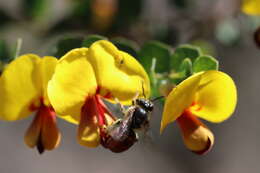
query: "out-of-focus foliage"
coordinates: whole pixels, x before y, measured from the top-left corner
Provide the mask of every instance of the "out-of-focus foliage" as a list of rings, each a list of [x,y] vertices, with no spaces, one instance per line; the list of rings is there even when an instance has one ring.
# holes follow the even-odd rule
[[[128,40],[124,38],[118,37],[119,38],[115,38],[111,40],[114,44],[116,46],[121,50],[123,50],[128,53],[134,57],[137,57],[138,55],[139,48],[137,44],[133,41]]]
[[[0,40],[0,61],[7,63],[10,59],[11,58],[10,55],[11,57],[9,49],[5,41],[4,40]]]
[[[147,40],[158,40],[169,44],[175,46],[181,43],[189,43],[199,39],[210,43],[210,37],[214,36],[220,43],[226,46],[233,46],[237,45],[243,41],[242,33],[249,32],[256,28],[255,20],[247,16],[243,16],[239,13],[241,10],[247,14],[253,15],[257,13],[259,0],[244,0],[241,4],[237,1],[226,2],[222,0],[211,2],[184,0],[169,0],[162,2],[146,2],[142,0],[124,1],[126,0],[73,0],[61,2],[54,4],[54,1],[46,0],[21,0],[21,9],[16,16],[6,10],[0,10],[0,25],[16,22],[30,22],[26,24],[31,26],[32,30],[39,31],[41,37],[60,35],[69,32],[76,32],[84,35],[94,33],[105,35],[110,38],[119,37],[129,38],[143,44]],[[54,11],[58,11],[64,7],[68,10],[58,18],[55,18]],[[206,14],[203,9],[211,9]],[[162,10],[158,12],[156,6]],[[134,51],[131,50],[134,56]]]
[[[94,41],[103,40],[107,40],[107,38],[99,35],[90,35],[88,36],[83,40],[82,45],[84,47],[90,47],[92,43],[96,42]]]
[[[143,4],[143,0],[134,0],[130,1],[116,0],[78,0],[76,1],[71,1],[71,5],[72,7],[71,11],[69,15],[65,17],[54,26],[52,27],[51,32],[55,32],[74,29],[77,28],[87,28],[96,32],[101,33],[119,32],[123,29],[125,29],[131,25],[137,22],[142,11]]]
[[[23,0],[22,3],[25,17],[29,19],[35,19],[43,16],[46,11],[46,10],[48,7],[47,5],[49,4],[48,0]]]
[[[76,48],[78,48],[82,46],[82,43],[83,39],[78,37],[66,37],[68,38],[64,38],[58,41],[57,46],[56,44],[55,49],[53,55],[58,58],[62,57],[64,55],[70,50]]]
[[[201,56],[197,58],[194,62],[193,67],[193,73],[196,73],[202,71],[206,71],[216,69],[218,69],[218,61],[214,58],[210,56],[208,56],[204,55],[206,56]]]
[[[229,19],[231,20],[225,20],[219,23],[219,24],[216,29],[216,36],[218,40],[222,43],[226,45],[232,45],[238,42],[240,38],[240,31],[237,23],[238,22],[233,19]]]
[[[144,44],[141,49],[138,58],[140,62],[141,62],[148,73],[150,72],[154,61],[155,69],[154,67],[154,72],[160,73],[164,73],[164,72],[168,73],[170,70],[170,66],[169,61],[170,63],[170,57],[171,51],[169,46],[164,44],[157,41],[151,41]]]
[[[0,9],[0,26],[2,26],[8,23],[13,21],[13,18],[11,17],[7,14],[6,13],[4,10]]]

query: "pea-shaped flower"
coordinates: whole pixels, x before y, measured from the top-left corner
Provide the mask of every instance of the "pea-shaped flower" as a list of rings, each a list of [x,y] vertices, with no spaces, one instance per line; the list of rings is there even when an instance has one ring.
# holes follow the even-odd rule
[[[167,125],[172,122],[176,120],[181,130],[183,139],[185,144],[188,149],[198,154],[203,154],[211,149],[213,145],[214,141],[214,137],[210,130],[196,117],[198,117],[214,123],[219,123],[225,120],[231,116],[235,109],[237,100],[237,94],[236,87],[232,79],[226,74],[222,72],[218,71],[208,71],[195,74],[185,80],[175,87],[170,93],[166,99],[161,124],[161,133]]]
[[[30,147],[37,147],[41,154],[46,149],[51,150],[58,146],[60,139],[60,134],[56,124],[56,115],[49,101],[47,94],[47,84],[53,73],[58,60],[53,57],[45,57],[41,58],[33,54],[27,54],[17,58],[8,65],[6,67],[0,78],[0,120],[13,121],[24,119],[35,112],[35,118],[27,131],[24,139],[26,144]]]
[[[242,11],[247,14],[250,15],[260,15],[260,0],[243,0],[242,3]]]
[[[127,103],[131,103],[131,101],[138,92],[141,96],[143,92],[141,88],[144,88],[145,95],[149,95],[150,89],[148,76],[143,68],[133,57],[126,53],[117,49],[113,44],[105,40],[101,40],[92,44],[90,48],[81,48],[75,49],[69,52],[60,59],[58,63],[53,77],[48,85],[48,94],[52,105],[57,113],[72,122],[79,123],[78,132],[78,142],[85,146],[92,147],[96,147],[102,142],[102,138],[106,136],[104,129],[114,121],[115,117],[110,113],[103,102],[102,98],[108,100],[113,101],[116,97],[120,102]]]

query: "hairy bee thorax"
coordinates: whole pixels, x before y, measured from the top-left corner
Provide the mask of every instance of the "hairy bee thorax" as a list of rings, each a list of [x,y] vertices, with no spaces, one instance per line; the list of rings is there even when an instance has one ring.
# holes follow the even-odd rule
[[[133,101],[133,105],[128,108],[124,113],[124,117],[115,121],[112,125],[108,126],[104,129],[103,128],[104,132],[102,138],[101,143],[104,147],[109,149],[113,152],[119,153],[124,151],[130,148],[134,143],[138,141],[138,139],[137,130],[148,129],[150,120],[150,113],[151,113],[153,109],[153,105],[152,101],[145,99],[141,98]]]

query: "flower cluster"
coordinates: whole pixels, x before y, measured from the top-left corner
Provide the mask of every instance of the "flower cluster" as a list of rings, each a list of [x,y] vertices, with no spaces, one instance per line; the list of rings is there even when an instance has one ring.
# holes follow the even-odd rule
[[[56,124],[56,116],[74,124],[78,124],[78,140],[80,144],[90,147],[95,147],[99,145],[106,126],[110,125],[116,119],[109,111],[103,102],[101,98],[112,101],[117,99],[121,102],[126,104],[130,103],[137,93],[145,92],[145,95],[149,96],[150,90],[149,79],[145,71],[139,63],[132,57],[128,54],[117,49],[114,45],[107,41],[96,41],[90,48],[80,48],[72,50],[65,55],[59,60],[53,57],[45,57],[41,58],[36,55],[29,54],[19,57],[7,66],[0,79],[0,94],[1,98],[0,105],[0,117],[2,120],[13,121],[25,118],[35,111],[35,117],[25,136],[25,143],[30,147],[37,147],[41,154],[45,149],[50,150],[58,146],[60,139],[60,134]]]
[[[56,121],[56,116],[68,122],[78,125],[77,138],[79,144],[89,147],[96,147],[102,144],[105,148],[110,147],[103,142],[108,141],[108,129],[112,130],[110,126],[118,124],[118,118],[111,113],[103,101],[106,100],[112,103],[118,101],[123,104],[131,104],[133,99],[137,96],[142,97],[149,97],[150,93],[150,81],[148,75],[140,63],[133,57],[127,53],[119,50],[111,43],[105,40],[95,41],[89,48],[77,48],[70,51],[58,60],[54,57],[39,57],[33,54],[28,54],[18,57],[6,66],[0,78],[0,120],[13,121],[23,119],[34,113],[34,119],[27,131],[24,138],[27,145],[32,148],[36,147],[40,153],[56,148],[60,144],[61,136]],[[176,120],[181,130],[184,142],[188,149],[198,154],[202,154],[209,150],[213,145],[214,141],[214,137],[212,133],[197,117],[216,123],[221,122],[228,118],[233,112],[235,108],[237,99],[236,87],[232,79],[226,74],[222,72],[214,70],[210,70],[193,74],[171,90],[166,97],[161,124],[161,133],[168,124]],[[121,141],[125,145],[126,149],[132,145],[131,140],[135,140],[135,134],[131,133],[128,139]],[[113,151],[120,151],[114,148]],[[131,122],[126,119],[127,123]]]

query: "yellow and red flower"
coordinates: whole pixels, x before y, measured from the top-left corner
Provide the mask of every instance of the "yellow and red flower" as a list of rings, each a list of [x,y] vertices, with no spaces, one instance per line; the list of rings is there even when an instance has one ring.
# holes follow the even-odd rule
[[[105,40],[101,40],[92,44],[90,48],[80,48],[72,50],[62,57],[58,63],[54,74],[48,85],[48,93],[51,103],[58,114],[69,122],[79,123],[78,132],[78,140],[80,144],[90,147],[97,147],[100,143],[105,134],[103,129],[114,121],[115,117],[111,114],[104,104],[102,98],[113,102],[116,97],[121,103],[130,104],[135,95],[138,93],[142,96],[142,87],[147,97],[150,93],[149,78],[142,66],[130,55],[117,49],[113,44]]]
[[[56,115],[49,101],[47,94],[47,84],[53,73],[58,60],[53,57],[45,57],[41,58],[33,54],[27,54],[17,58],[8,65],[6,67],[0,78],[0,120],[13,121],[24,119],[35,112],[35,117],[24,138],[27,145],[32,148],[36,146],[41,154],[46,149],[51,150],[57,147],[60,141],[60,134],[56,124]]]
[[[237,100],[237,94],[236,87],[232,79],[226,74],[222,72],[218,71],[208,71],[204,72],[201,72],[191,76],[182,82],[171,91],[166,100],[163,113],[161,124],[161,133],[166,126],[176,120],[181,130],[184,143],[188,149],[198,154],[203,154],[210,150],[214,143],[214,137],[212,133],[197,117],[201,118],[214,123],[219,123],[225,120],[231,116],[235,109]]]
[[[243,12],[246,14],[251,15],[260,15],[260,0],[243,0],[242,3],[242,7],[241,7]]]

